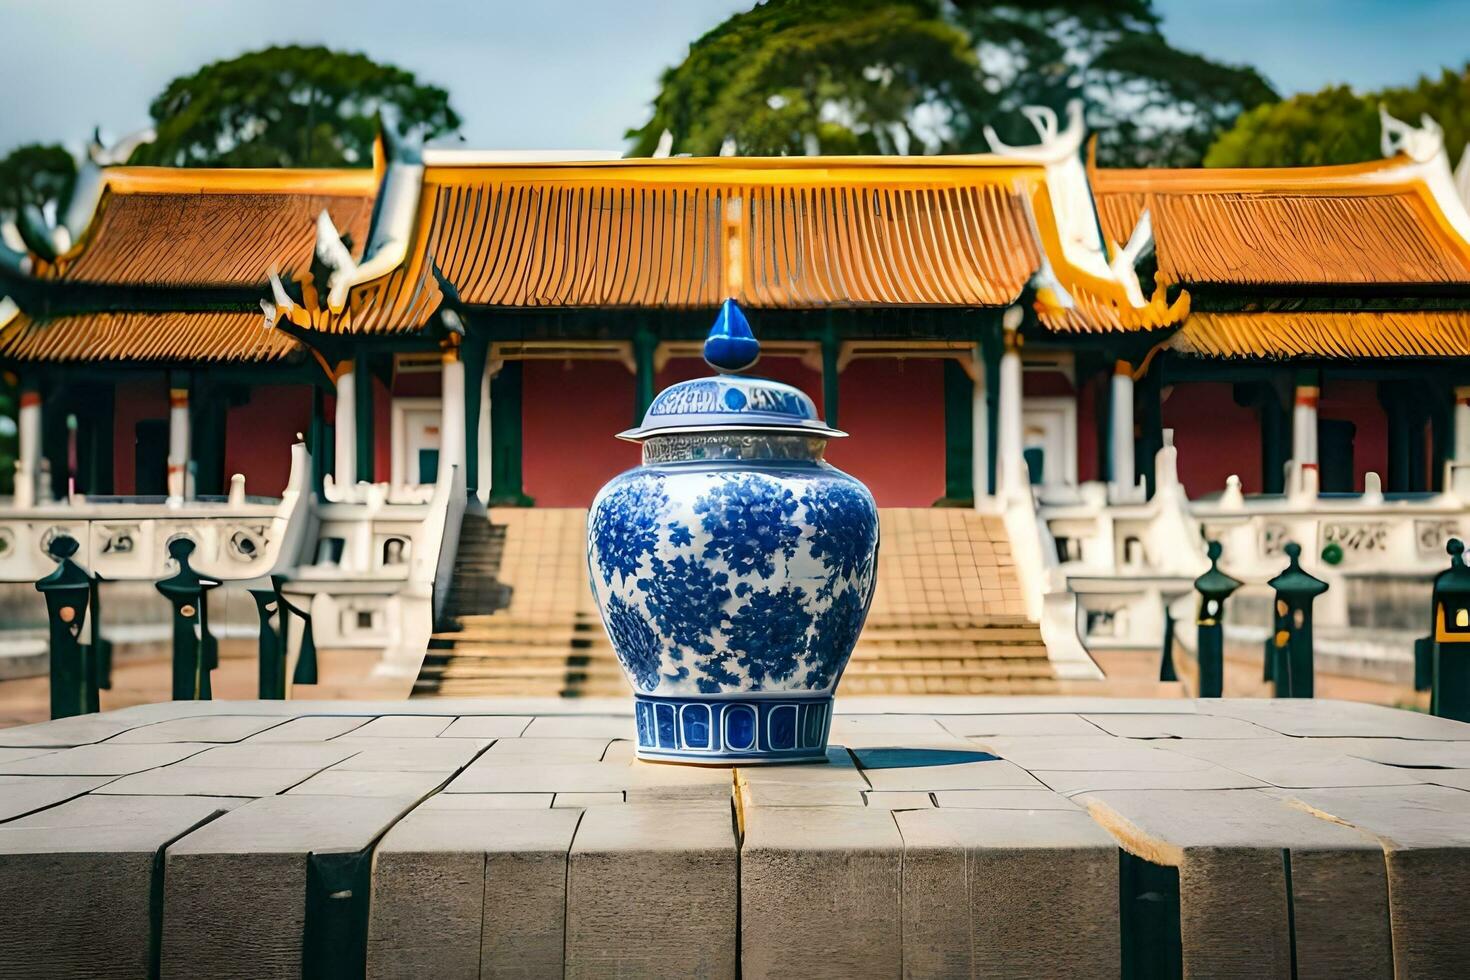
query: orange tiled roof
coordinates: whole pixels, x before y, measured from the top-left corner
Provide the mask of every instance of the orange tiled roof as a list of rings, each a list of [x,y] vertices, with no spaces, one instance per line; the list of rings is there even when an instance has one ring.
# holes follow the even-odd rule
[[[1316,168],[1188,170],[1095,170],[1092,181],[1104,234],[1113,241],[1125,240],[1145,206],[1151,214],[1160,282],[1227,285],[1314,284],[1333,285],[1470,283],[1470,248],[1450,227],[1421,179],[1394,180],[1394,170],[1404,165],[1400,158],[1364,164]]]
[[[442,291],[430,263],[420,254],[410,253],[409,261],[388,274],[351,289],[342,312],[334,313],[327,307],[323,290],[319,290],[310,274],[299,278],[304,302],[283,313],[294,325],[320,333],[351,334],[390,334],[414,332],[426,325],[442,301]]]
[[[106,188],[83,239],[53,263],[37,261],[37,277],[123,286],[232,287],[259,286],[272,268],[287,272],[306,269],[312,258],[316,216],[324,209],[360,252],[369,230],[377,182],[373,170],[335,171],[288,170],[270,171],[198,170],[164,168],[112,168],[105,172]]]
[[[1328,311],[1324,312],[1299,312],[1193,313],[1167,342],[1168,348],[1186,355],[1222,358],[1262,358],[1323,357],[1364,358],[1470,357],[1470,311]]]
[[[1019,293],[1039,263],[1025,208],[1031,183],[1039,179],[1040,169],[978,157],[937,161],[860,158],[793,159],[645,160],[591,163],[430,167],[426,170],[420,245],[469,304],[527,307],[709,307],[730,296],[751,307],[971,306],[1008,304]]]
[[[12,361],[245,362],[280,361],[300,349],[296,341],[281,331],[264,329],[259,312],[160,312],[104,312],[68,315],[40,321],[18,313],[0,333],[0,359]]]

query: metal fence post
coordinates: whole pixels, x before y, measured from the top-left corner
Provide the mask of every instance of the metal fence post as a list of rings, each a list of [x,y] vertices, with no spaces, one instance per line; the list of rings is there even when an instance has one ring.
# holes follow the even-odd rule
[[[88,649],[80,641],[91,596],[91,578],[72,558],[80,548],[78,542],[68,535],[58,534],[48,545],[49,554],[59,562],[56,569],[35,583],[35,587],[45,598],[48,614],[50,673],[50,708],[52,719],[74,716],[97,710],[96,676]]]
[[[1218,561],[1222,554],[1222,546],[1216,541],[1210,541],[1206,547],[1211,567],[1194,581],[1194,585],[1200,596],[1197,624],[1198,697],[1218,698],[1223,695],[1223,632],[1224,602],[1242,583],[1218,569]]]
[[[295,605],[285,598],[284,588],[287,578],[281,575],[272,575],[271,580],[274,592],[281,609],[282,664],[289,655],[290,636],[289,617],[294,615],[303,622],[303,632],[296,665],[292,675],[292,684],[317,684],[319,679],[318,661],[311,614],[307,610]]]
[[[179,567],[173,576],[156,583],[156,589],[171,602],[173,610],[173,650],[172,695],[174,700],[209,700],[212,696],[210,671],[217,662],[217,652],[207,628],[207,591],[220,586],[220,582],[200,576],[189,564],[189,556],[195,549],[194,541],[181,537],[169,544],[169,553]]]
[[[1313,639],[1312,634],[1312,606],[1316,597],[1328,590],[1328,584],[1302,569],[1299,562],[1301,547],[1294,542],[1288,542],[1284,548],[1289,560],[1288,568],[1267,583],[1275,590],[1275,627],[1272,638],[1274,657],[1272,670],[1276,697],[1312,698],[1314,691]]]

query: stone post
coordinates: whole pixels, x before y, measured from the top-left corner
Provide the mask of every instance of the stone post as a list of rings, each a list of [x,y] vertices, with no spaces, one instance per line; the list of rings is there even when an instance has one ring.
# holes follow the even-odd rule
[[[42,443],[42,404],[40,390],[33,382],[23,386],[20,396],[18,416],[18,457],[14,493],[15,507],[24,508],[32,506],[38,498],[37,485],[41,471]]]
[[[448,348],[442,354],[441,379],[441,412],[438,478],[441,482],[449,478],[451,466],[463,466],[467,447],[464,433],[466,421],[464,392],[465,386],[465,367],[460,357],[458,348]]]
[[[1320,391],[1315,373],[1302,373],[1296,380],[1292,425],[1292,452],[1293,468],[1300,482],[1297,489],[1304,490],[1308,485],[1316,487],[1317,481],[1306,476],[1309,470],[1315,478],[1319,463],[1318,448],[1318,419],[1317,414]]]
[[[1001,358],[999,382],[999,405],[997,430],[997,473],[998,495],[1007,499],[1019,492],[1027,485],[1028,480],[1023,452],[1023,416],[1021,344],[1022,340],[1017,329],[1006,329],[1004,336],[1004,352]]]
[[[194,499],[194,483],[190,469],[190,413],[189,404],[190,394],[187,381],[178,376],[171,381],[167,467],[167,494],[171,504]]]
[[[987,395],[986,377],[987,367],[983,353],[982,345],[977,343],[972,348],[971,355],[973,367],[972,398],[972,458],[973,474],[972,479],[974,499],[977,505],[992,497],[989,474],[990,422]]]

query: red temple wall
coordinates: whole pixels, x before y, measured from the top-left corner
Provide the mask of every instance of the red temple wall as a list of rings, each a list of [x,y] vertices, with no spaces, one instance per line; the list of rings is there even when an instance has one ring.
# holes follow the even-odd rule
[[[542,507],[587,507],[601,486],[614,475],[639,464],[639,450],[635,445],[615,438],[616,434],[632,426],[635,401],[635,378],[620,362],[591,360],[549,361],[523,361],[523,490]]]
[[[1230,474],[1240,476],[1244,493],[1262,493],[1260,424],[1254,409],[1236,404],[1232,384],[1223,382],[1189,382],[1166,388],[1162,402],[1162,423],[1164,428],[1174,430],[1174,444],[1178,451],[1179,475],[1189,497],[1194,498],[1222,491]]]
[[[305,433],[311,422],[311,389],[305,385],[262,385],[253,387],[248,403],[231,407],[227,412],[224,451],[224,476],[227,483],[235,473],[245,474],[247,493],[265,496],[280,496],[289,479],[291,447],[298,433]]]
[[[130,379],[117,382],[115,389],[114,414],[114,492],[121,496],[136,493],[135,451],[137,422],[150,419],[167,419],[169,405],[167,378],[162,372],[153,377]]]
[[[1318,408],[1319,420],[1345,420],[1354,423],[1353,454],[1353,492],[1361,492],[1367,472],[1377,472],[1386,484],[1388,452],[1388,426],[1386,414],[1379,403],[1376,382],[1360,380],[1337,380],[1329,378],[1324,382]]]
[[[866,483],[881,507],[928,507],[945,494],[945,437],[943,360],[933,359],[858,359],[849,364],[840,377],[838,427],[849,433],[849,437],[829,444],[827,457],[830,462]]]
[[[1105,397],[1104,392],[1108,376],[1099,373],[1080,385],[1077,391],[1077,422],[1076,439],[1078,456],[1077,469],[1079,484],[1100,480],[1098,447],[1097,410],[1099,399]]]

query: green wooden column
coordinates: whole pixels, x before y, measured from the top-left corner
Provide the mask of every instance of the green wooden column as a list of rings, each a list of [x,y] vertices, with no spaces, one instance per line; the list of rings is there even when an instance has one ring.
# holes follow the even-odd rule
[[[636,372],[635,383],[635,399],[633,423],[635,426],[640,424],[655,395],[656,375],[655,356],[659,339],[645,327],[640,327],[634,335],[633,341]]]
[[[1155,363],[1135,386],[1136,417],[1139,421],[1139,433],[1137,451],[1135,455],[1135,469],[1141,471],[1145,479],[1147,496],[1152,499],[1156,486],[1156,475],[1155,462],[1158,453],[1163,447],[1162,405],[1162,366]]]
[[[961,363],[953,358],[943,361],[945,437],[945,495],[940,504],[953,506],[972,505],[974,501],[974,384]]]
[[[68,453],[69,430],[68,417],[71,411],[71,393],[65,385],[53,385],[42,402],[42,458],[49,462],[50,478],[48,489],[52,499],[66,500],[68,481],[70,475]]]
[[[227,492],[224,458],[228,392],[196,376],[190,384],[191,397],[190,402],[190,456],[195,468],[195,492],[199,495],[219,495]]]
[[[1289,455],[1289,438],[1290,420],[1275,386],[1269,382],[1261,382],[1256,388],[1256,400],[1260,421],[1262,480],[1262,492],[1268,494],[1282,494],[1285,487],[1284,467]]]
[[[523,382],[522,361],[506,361],[493,380],[491,386],[491,490],[489,503],[493,506],[530,506],[535,502],[523,492],[523,459],[522,402]]]
[[[987,445],[986,475],[987,493],[995,493],[998,488],[997,467],[998,463],[1000,362],[1004,352],[1004,341],[999,316],[982,331],[979,340],[985,378]]]
[[[476,498],[480,485],[481,463],[479,449],[479,437],[483,382],[489,350],[489,342],[484,334],[472,330],[464,338],[460,348],[460,357],[463,365],[464,439],[465,481],[467,501]],[[499,437],[494,428],[500,411],[496,401],[496,391],[504,374],[503,370],[491,384],[491,476],[492,497],[499,485],[500,475],[493,469]],[[515,490],[519,491],[519,477],[517,473]],[[519,431],[519,419],[515,425]]]
[[[840,342],[829,316],[821,338],[823,417],[828,425],[835,428],[839,426],[839,395],[840,387],[839,364]]]
[[[312,465],[311,479],[314,492],[320,497],[322,493],[326,475],[333,471],[334,441],[333,427],[327,416],[325,405],[326,390],[321,383],[312,384],[312,411],[307,437],[307,448],[311,455]]]
[[[376,482],[374,419],[374,381],[371,369],[371,360],[368,352],[359,349],[354,357],[355,396],[354,411],[356,454],[356,479],[360,482]]]

